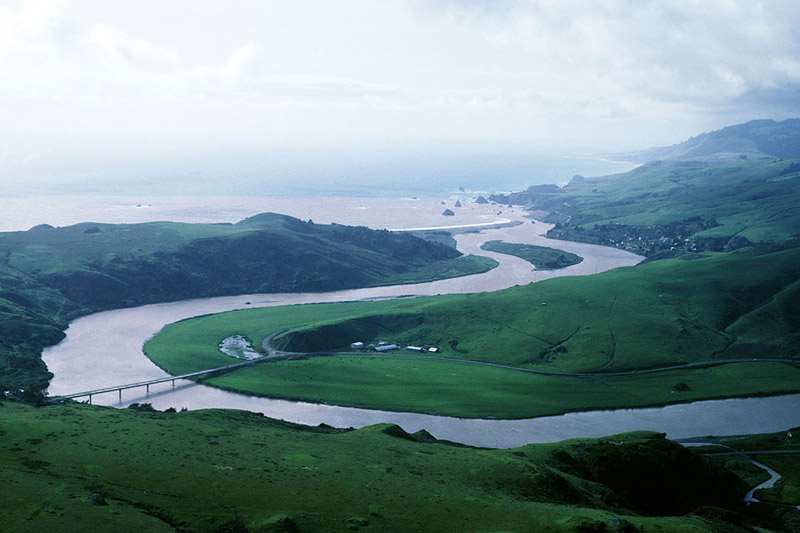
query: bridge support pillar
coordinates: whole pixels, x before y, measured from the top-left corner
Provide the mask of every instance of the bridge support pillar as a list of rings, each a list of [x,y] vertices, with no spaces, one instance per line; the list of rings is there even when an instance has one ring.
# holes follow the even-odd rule
[[[91,393],[88,397],[88,403],[91,404],[92,404],[92,397]]]
[[[149,384],[147,384],[146,387],[146,395],[149,396]]]
[[[119,396],[119,400],[121,403],[121,393],[122,389],[121,388],[118,390]]]

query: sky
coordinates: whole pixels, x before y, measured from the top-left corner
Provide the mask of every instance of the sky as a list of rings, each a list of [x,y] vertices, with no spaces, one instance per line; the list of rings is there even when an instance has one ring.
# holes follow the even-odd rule
[[[308,175],[339,169],[364,178],[367,173],[444,153],[451,162],[469,153],[471,165],[497,170],[496,159],[505,155],[610,153],[676,143],[699,133],[756,118],[786,119],[800,114],[800,13],[795,0],[604,0],[312,0],[135,0],[7,0],[0,3],[0,187],[81,181],[212,178],[276,173],[288,180],[299,167]]]

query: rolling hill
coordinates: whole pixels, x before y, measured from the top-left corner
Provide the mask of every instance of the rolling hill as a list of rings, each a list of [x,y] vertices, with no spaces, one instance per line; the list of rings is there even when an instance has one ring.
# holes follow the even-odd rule
[[[494,202],[523,205],[539,212],[544,219],[557,225],[547,236],[619,247],[650,257],[679,256],[687,252],[728,251],[759,242],[778,242],[800,234],[800,118],[782,121],[758,120],[699,135],[677,145],[617,155],[644,164],[628,173],[593,178],[575,177],[564,187],[549,185],[533,186],[522,192],[490,196]]]
[[[652,162],[624,174],[595,178],[576,178],[564,187],[531,187],[523,192],[492,196],[493,201],[527,206],[532,209],[547,212],[542,218],[557,225],[547,236],[556,238],[614,246],[648,256],[667,251],[722,251],[735,249],[755,242],[778,242],[800,234],[800,159],[774,159],[769,159],[712,164],[705,162]]]
[[[148,411],[145,406],[123,410],[76,405],[34,409],[23,405],[0,404],[3,415],[0,436],[0,506],[4,527],[12,531],[71,531],[78,523],[83,529],[106,531],[290,532],[295,531],[557,531],[570,532],[605,531],[628,532],[647,531],[728,532],[753,531],[746,526],[770,524],[771,516],[762,510],[745,507],[742,497],[750,485],[740,477],[757,478],[744,467],[732,471],[654,433],[642,432],[501,450],[477,449],[438,441],[422,430],[414,435],[387,424],[352,430],[298,426],[241,411],[207,410],[174,413]]]

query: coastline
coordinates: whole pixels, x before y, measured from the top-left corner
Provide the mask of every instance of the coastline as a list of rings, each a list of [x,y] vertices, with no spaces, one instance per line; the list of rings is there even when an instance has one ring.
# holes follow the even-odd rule
[[[63,226],[86,222],[126,224],[166,221],[196,223],[235,223],[247,217],[262,213],[273,212],[325,224],[333,223],[382,229],[462,225],[507,223],[521,213],[520,208],[476,203],[463,197],[461,207],[454,206],[456,200],[445,196],[434,198],[352,198],[330,197],[291,198],[256,196],[53,196],[4,197],[4,208],[0,215],[0,231],[25,231],[39,224]],[[446,207],[455,211],[455,217],[441,215]],[[502,210],[506,215],[497,214]]]

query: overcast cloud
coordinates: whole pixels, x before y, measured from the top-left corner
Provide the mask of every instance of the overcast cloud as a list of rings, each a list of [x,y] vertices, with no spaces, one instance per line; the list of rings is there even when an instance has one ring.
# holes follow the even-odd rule
[[[621,150],[677,142],[690,135],[748,119],[797,117],[800,98],[800,13],[795,0],[560,1],[556,0],[261,1],[147,0],[34,0],[5,2],[0,9],[0,130],[5,149],[0,150],[0,172],[45,157],[78,174],[83,156],[112,142],[125,142],[132,150],[179,151],[194,146],[280,147],[299,150],[305,147],[348,148],[437,142]]]

